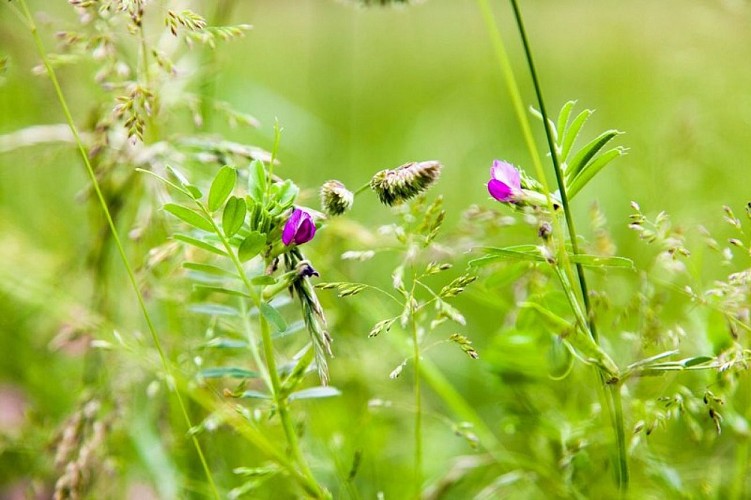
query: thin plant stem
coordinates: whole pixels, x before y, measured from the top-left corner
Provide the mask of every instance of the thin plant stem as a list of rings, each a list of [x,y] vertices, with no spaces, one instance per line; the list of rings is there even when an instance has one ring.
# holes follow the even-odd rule
[[[410,323],[412,336],[413,350],[414,386],[415,410],[415,420],[414,465],[415,469],[414,474],[414,478],[415,498],[420,498],[422,487],[423,436],[422,431],[422,408],[420,351],[417,325],[413,310]]]
[[[626,441],[625,432],[625,427],[621,394],[621,382],[609,385],[609,388],[613,404],[612,406],[614,429],[616,437],[616,447],[618,455],[617,460],[618,469],[619,487],[622,495],[625,495],[628,490],[629,480],[629,473]]]
[[[551,123],[548,117],[540,84],[535,67],[532,53],[529,44],[521,13],[516,0],[510,0],[514,11],[515,17],[524,48],[525,54],[545,129],[545,133],[551,155],[557,185],[560,195],[572,250],[574,256],[579,254],[577,235],[572,215],[557,151]],[[578,278],[587,315],[590,332],[594,340],[597,340],[596,326],[592,316],[592,310],[582,264],[577,261],[576,266]]]
[[[370,186],[370,182],[368,182],[359,187],[353,194],[355,196],[356,196],[361,193],[368,189]]]
[[[534,472],[544,484],[545,490],[541,489],[541,493],[553,491],[559,496],[566,496],[566,492],[554,478],[549,469],[523,455],[510,451],[496,435],[491,427],[487,425],[475,406],[466,400],[464,395],[456,389],[441,371],[428,357],[420,360],[419,369],[422,380],[444,403],[457,419],[471,423],[483,449],[494,459],[497,464],[513,469],[522,468]],[[389,310],[383,303],[375,301],[364,302],[354,301],[354,306],[360,315],[367,317],[374,321],[388,316]],[[410,356],[410,347],[403,337],[396,335],[386,335],[385,338],[400,352],[405,356]],[[345,280],[346,276],[336,269],[332,269],[328,272],[335,275],[336,280]]]
[[[317,498],[327,498],[326,492],[317,482],[301,450],[288,409],[288,402],[286,398],[281,392],[281,382],[277,368],[273,348],[273,343],[268,323],[261,310],[261,306],[263,299],[263,293],[258,291],[249,280],[239,259],[230,242],[218,226],[206,206],[198,200],[195,200],[197,206],[212,226],[214,232],[218,237],[226,252],[234,266],[237,273],[259,311],[259,318],[261,330],[261,337],[267,371],[270,379],[274,400],[291,453],[300,468],[305,481],[301,484],[308,492]]]
[[[577,235],[572,216],[553,134],[544,103],[541,86],[535,67],[532,53],[517,0],[510,0],[525,53],[526,58],[540,109],[562,204],[572,250],[574,257],[579,253]],[[624,493],[628,490],[629,476],[624,427],[623,408],[620,392],[620,383],[615,383],[610,389],[612,406],[609,405],[609,411],[616,440],[618,473],[618,483],[620,491]],[[586,280],[581,263],[575,263],[590,335],[597,342],[597,334],[596,327],[589,298]],[[605,382],[602,372],[600,372],[600,381]]]
[[[497,23],[494,17],[488,0],[477,0],[478,5],[504,78],[524,139],[538,179],[542,185],[546,197],[548,210],[551,214],[555,213],[553,200],[550,194],[550,189],[532,131],[529,118],[524,106],[520,90]],[[566,250],[564,240],[559,238],[557,251],[559,263],[567,274],[571,274],[569,256]],[[558,217],[551,217],[554,228],[554,234],[562,234],[562,228]]]
[[[315,490],[318,497],[324,497],[323,492],[315,480],[300,447],[296,432],[291,418],[289,412],[289,405],[286,396],[282,394],[281,382],[277,371],[271,335],[268,321],[262,312],[259,316],[264,353],[271,376],[271,380],[274,392],[276,407],[282,423],[284,432],[292,453],[294,459],[302,470],[303,474],[312,480],[312,484],[316,486]]]
[[[258,347],[258,341],[251,325],[248,313],[249,313],[245,298],[239,298],[240,310],[243,320],[243,328],[245,329],[248,340],[249,346],[253,359],[256,364],[269,391],[273,391],[273,386],[265,364],[263,362]]]
[[[175,378],[161,343],[139,287],[133,270],[129,262],[116,227],[81,138],[54,70],[50,64],[37,27],[25,1],[19,0],[19,4],[25,16],[38,53],[55,90],[59,102],[78,149],[110,230],[118,252],[124,266],[139,306],[168,379],[168,385],[176,396],[180,410],[188,429],[194,428],[180,390],[175,385]],[[220,499],[220,495],[200,444],[195,435],[191,435],[191,440],[195,448],[214,498]]]
[[[201,56],[201,65],[202,69],[198,86],[200,90],[200,104],[202,123],[203,128],[210,131],[212,122],[213,113],[210,112],[215,100],[216,82],[215,72],[216,68],[216,51],[209,47],[204,47]],[[221,26],[229,19],[236,4],[233,0],[216,0],[214,10],[209,19],[210,26]]]

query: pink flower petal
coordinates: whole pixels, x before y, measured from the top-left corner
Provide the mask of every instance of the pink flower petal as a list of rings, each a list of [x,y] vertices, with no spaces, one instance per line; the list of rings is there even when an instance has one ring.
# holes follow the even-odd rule
[[[284,245],[289,246],[293,241],[297,232],[299,226],[301,222],[301,217],[303,213],[300,209],[295,209],[290,217],[287,221],[283,229],[282,236],[282,241]]]
[[[500,181],[508,186],[513,190],[517,191],[521,189],[520,175],[517,169],[509,163],[495,159],[491,168],[491,177],[496,180]]]
[[[311,215],[304,211],[296,208],[285,224],[282,234],[282,241],[287,247],[293,243],[300,245],[309,241],[314,237],[316,229]]]
[[[511,201],[514,197],[515,192],[511,187],[504,183],[500,181],[495,179],[491,179],[487,185],[488,191],[492,197],[498,201],[502,202],[506,202]]]
[[[311,217],[308,213],[303,212],[303,218],[298,229],[294,239],[295,243],[299,245],[305,243],[309,241],[314,237],[316,229]]]

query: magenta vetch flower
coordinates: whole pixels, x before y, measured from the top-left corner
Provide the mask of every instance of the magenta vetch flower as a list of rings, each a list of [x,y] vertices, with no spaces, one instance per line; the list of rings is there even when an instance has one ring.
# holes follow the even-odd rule
[[[502,202],[514,202],[518,196],[522,194],[521,187],[521,183],[519,171],[512,164],[495,159],[490,170],[491,178],[487,185],[488,191],[493,198]]]
[[[287,246],[293,243],[299,245],[310,241],[314,236],[316,231],[316,227],[310,214],[296,207],[285,225],[282,234],[282,242]]]

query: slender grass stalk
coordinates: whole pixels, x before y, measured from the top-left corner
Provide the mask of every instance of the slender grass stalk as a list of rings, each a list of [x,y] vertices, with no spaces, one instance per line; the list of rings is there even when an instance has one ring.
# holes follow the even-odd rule
[[[471,423],[474,431],[478,438],[481,446],[495,461],[498,465],[512,469],[520,468],[534,472],[545,488],[540,487],[540,494],[553,492],[562,498],[568,494],[553,477],[551,470],[521,454],[508,450],[472,404],[466,400],[463,394],[456,389],[436,365],[428,358],[420,360],[418,369],[425,386],[433,391],[453,414],[456,419]],[[353,306],[359,315],[374,322],[389,315],[389,309],[381,303],[372,301],[354,301]],[[406,357],[410,355],[410,346],[404,337],[396,335],[386,335],[385,338],[400,352]],[[334,267],[327,272],[333,276],[332,281],[345,281],[348,277]],[[401,305],[391,294],[375,287],[370,287],[382,293]]]
[[[525,109],[519,88],[498,26],[492,12],[488,0],[477,0],[478,5],[492,43],[508,91],[531,159],[538,179],[542,186],[547,200],[548,210],[551,214],[555,213],[554,206],[548,182],[532,131],[528,114]],[[570,259],[565,247],[565,241],[561,238],[557,238],[557,253],[558,263],[567,274],[571,275]],[[554,234],[564,234],[558,217],[551,217],[554,229]]]
[[[517,0],[510,0],[521,39],[543,121],[547,140],[562,204],[573,255],[579,254],[577,235],[566,191],[551,124],[546,111],[541,86],[535,67],[532,53]],[[612,407],[610,408],[611,420],[616,439],[619,490],[624,493],[628,490],[629,476],[624,427],[623,412],[619,383],[614,383],[610,388]],[[590,333],[593,339],[597,341],[597,332],[588,293],[587,283],[581,263],[576,263],[576,269]],[[600,378],[604,382],[603,376],[600,371]]]
[[[545,129],[545,133],[555,174],[557,186],[559,190],[573,255],[575,256],[579,254],[577,234],[571,212],[559,159],[555,144],[552,127],[545,106],[540,83],[537,74],[532,53],[529,44],[521,13],[516,0],[510,0],[514,11],[515,17],[524,48],[525,54]],[[593,320],[587,285],[582,264],[577,262],[576,267],[583,300],[588,319],[590,332],[594,340],[597,340],[596,324]]]
[[[203,68],[198,85],[200,92],[200,103],[202,122],[202,126],[206,131],[211,131],[213,113],[210,112],[215,100],[216,86],[216,69],[217,63],[216,50],[212,48],[204,46],[202,50],[201,59],[201,67]],[[214,9],[209,19],[209,26],[222,26],[229,20],[236,4],[235,0],[216,0]]]
[[[415,498],[420,498],[422,489],[423,461],[422,403],[421,388],[421,368],[420,351],[417,324],[413,312],[410,323],[413,347],[414,391],[415,405],[414,468],[415,466],[414,477]],[[414,292],[414,285],[412,291]]]
[[[138,28],[140,59],[140,72],[142,76],[145,87],[150,91],[152,82],[148,49],[145,33],[142,20],[141,24]],[[159,137],[158,123],[154,118],[157,112],[158,102],[156,107],[148,112],[146,132],[147,137],[154,138]]]
[[[32,15],[27,6],[25,0],[18,0],[39,55],[55,90],[56,95],[74,139],[99,202],[112,234],[113,240],[124,266],[133,290],[165,372],[168,378],[168,385],[175,395],[183,417],[188,429],[194,428],[181,393],[175,385],[175,378],[161,343],[139,287],[133,270],[129,262],[117,230],[87,153],[55,72],[49,62],[47,54]],[[211,490],[213,496],[219,500],[220,496],[201,446],[196,436],[191,435],[191,440],[195,448]]]

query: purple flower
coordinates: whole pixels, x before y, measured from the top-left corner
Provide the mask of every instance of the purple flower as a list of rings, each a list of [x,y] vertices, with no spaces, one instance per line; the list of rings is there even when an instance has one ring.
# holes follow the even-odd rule
[[[509,163],[498,160],[494,160],[493,164],[490,170],[491,178],[487,185],[488,191],[493,198],[502,202],[514,202],[522,194],[521,187],[520,175],[517,169]]]
[[[299,245],[309,241],[315,236],[316,227],[310,214],[300,209],[295,208],[285,225],[282,234],[282,241],[287,246],[293,243]]]

